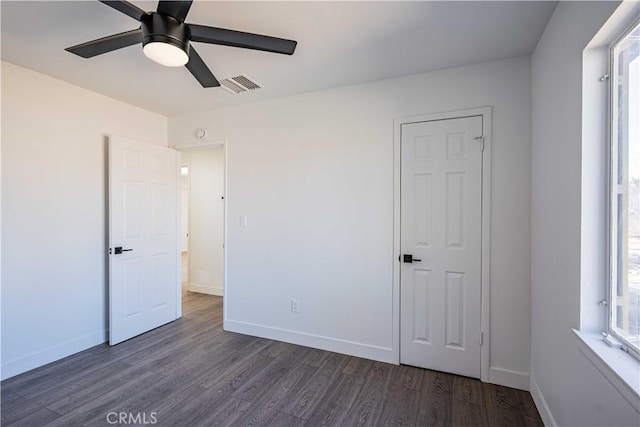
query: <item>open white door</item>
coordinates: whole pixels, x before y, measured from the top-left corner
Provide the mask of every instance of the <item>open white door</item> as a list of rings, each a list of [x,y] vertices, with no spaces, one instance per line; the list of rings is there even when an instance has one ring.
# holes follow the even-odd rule
[[[111,346],[177,319],[177,289],[179,282],[178,271],[178,200],[177,193],[178,171],[178,153],[172,149],[138,142],[119,137],[111,137],[109,147],[109,336]]]

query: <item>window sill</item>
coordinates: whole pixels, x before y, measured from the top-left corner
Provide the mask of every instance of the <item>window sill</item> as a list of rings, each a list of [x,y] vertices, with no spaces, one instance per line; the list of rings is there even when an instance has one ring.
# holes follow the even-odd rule
[[[608,346],[603,340],[601,334],[584,332],[573,329],[573,331],[578,339],[578,349],[605,377],[623,396],[634,408],[640,408],[640,362],[632,356],[617,348]]]

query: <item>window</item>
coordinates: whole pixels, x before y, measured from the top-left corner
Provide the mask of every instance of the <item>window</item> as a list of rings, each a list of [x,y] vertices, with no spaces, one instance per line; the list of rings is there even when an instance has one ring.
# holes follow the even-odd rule
[[[608,305],[609,309],[609,333],[621,340],[623,347],[640,354],[640,23],[636,23],[634,27],[611,48],[612,69],[611,84],[611,181],[610,218],[610,280]]]

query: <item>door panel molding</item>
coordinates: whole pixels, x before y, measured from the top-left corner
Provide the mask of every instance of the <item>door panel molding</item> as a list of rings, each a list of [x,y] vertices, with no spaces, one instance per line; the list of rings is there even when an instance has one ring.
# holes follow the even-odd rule
[[[490,106],[483,107],[398,118],[394,120],[393,160],[394,164],[393,191],[394,206],[393,213],[393,281],[392,287],[393,335],[394,363],[400,364],[400,278],[401,264],[400,260],[401,252],[400,242],[401,220],[401,131],[402,125],[423,122],[482,116],[483,149],[482,153],[481,224],[481,329],[483,336],[483,341],[480,352],[481,356],[481,380],[487,383],[490,379],[489,370],[490,354],[490,259],[491,177],[492,110]],[[447,145],[447,153],[452,158],[464,156],[464,148],[453,138]],[[429,140],[415,149],[421,151],[416,155],[429,156],[430,152]]]

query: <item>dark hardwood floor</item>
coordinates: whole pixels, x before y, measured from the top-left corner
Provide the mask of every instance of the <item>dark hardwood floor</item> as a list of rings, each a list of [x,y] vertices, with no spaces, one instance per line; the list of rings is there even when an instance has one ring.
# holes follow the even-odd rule
[[[222,298],[186,293],[182,319],[115,346],[101,345],[7,380],[1,383],[1,420],[3,426],[108,426],[123,412],[129,424],[167,426],[224,426],[228,425],[313,426],[401,425],[422,426],[440,425],[511,426],[543,425],[529,393],[513,389],[486,384],[473,379],[405,366],[397,366],[314,349],[226,332],[222,330]]]

